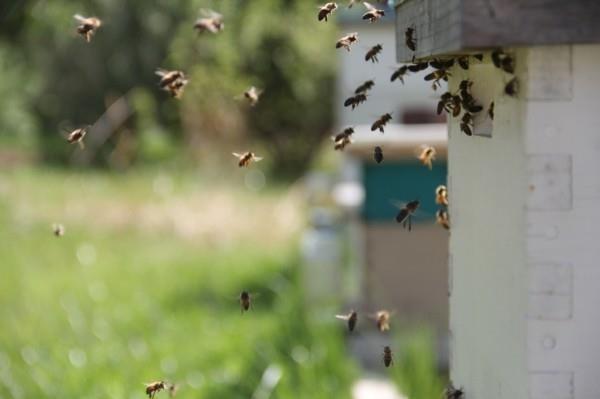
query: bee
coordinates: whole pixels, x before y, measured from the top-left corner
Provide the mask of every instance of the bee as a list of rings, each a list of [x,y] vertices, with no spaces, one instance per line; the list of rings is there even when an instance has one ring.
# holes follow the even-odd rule
[[[359,105],[367,100],[367,95],[363,93],[359,93],[359,94],[354,95],[345,100],[344,105],[346,107],[351,106],[353,111],[358,105]]]
[[[404,83],[404,75],[406,75],[408,69],[408,65],[404,65],[402,66],[396,70],[394,72],[391,76],[390,81],[392,82],[396,80],[397,79]]]
[[[93,17],[84,17],[78,14],[74,15],[74,17],[79,24],[76,29],[78,34],[82,36],[88,43],[90,42],[97,29],[101,27],[102,22],[99,18]]]
[[[348,330],[351,332],[355,329],[357,322],[358,315],[356,311],[352,310],[351,312],[345,315],[336,315],[335,318],[347,321]]]
[[[384,128],[385,126],[392,118],[391,114],[387,113],[385,114],[384,114],[372,124],[371,129],[371,131],[379,130],[382,133],[384,133]]]
[[[353,92],[356,94],[365,93],[372,89],[373,88],[375,84],[373,80],[369,80],[357,87],[357,89]]]
[[[488,111],[488,115],[492,121],[494,118],[494,101],[492,101],[489,106]]]
[[[461,131],[462,131],[470,137],[473,133],[473,119],[471,114],[467,112],[463,115],[463,116],[461,120],[460,127]]]
[[[448,211],[445,209],[439,209],[436,213],[436,223],[441,225],[443,227],[448,230],[450,229],[450,225]]]
[[[453,96],[450,92],[446,92],[441,95],[437,105],[437,114],[440,115],[444,110],[449,113],[453,110],[453,98],[456,96]],[[460,103],[459,101],[459,105],[460,107]]]
[[[65,229],[63,225],[59,224],[53,224],[52,229],[53,229],[53,233],[56,237],[60,237],[64,235],[65,231]]]
[[[411,231],[412,227],[412,219],[411,221],[412,216],[417,210],[421,201],[415,200],[409,202],[404,206],[400,209],[396,217],[397,223],[402,223],[405,229],[408,224],[408,230]]]
[[[354,32],[340,38],[336,43],[336,47],[337,49],[341,48],[345,48],[348,51],[350,51],[350,46],[358,41],[358,33]]]
[[[78,128],[68,133],[66,140],[71,144],[78,144],[82,150],[86,147],[83,140],[86,135],[89,128],[89,125],[88,127]]]
[[[154,398],[155,395],[162,390],[167,389],[168,384],[166,382],[162,381],[156,381],[146,384],[145,383],[146,387],[145,391],[148,396],[150,399]]]
[[[239,300],[242,314],[246,311],[248,311],[252,306],[252,300],[251,295],[250,293],[246,291],[242,291],[239,296]]]
[[[413,51],[416,51],[416,46],[415,29],[412,27],[408,27],[405,32],[405,43],[408,48]]]
[[[432,163],[435,158],[437,153],[435,148],[431,146],[427,146],[423,145],[417,156],[417,158],[423,165],[428,167],[431,171],[432,167]]]
[[[166,91],[174,98],[180,98],[183,93],[184,87],[188,84],[188,80],[186,79],[185,75],[182,71],[174,70],[170,71],[161,69],[158,69],[154,72],[160,77],[159,86],[162,89]]]
[[[323,20],[328,21],[328,16],[334,12],[337,8],[338,7],[336,3],[334,2],[328,2],[319,8],[318,18],[318,22]]]
[[[467,70],[469,69],[469,57],[467,56],[461,56],[457,58],[456,61],[462,69]]]
[[[380,146],[376,146],[374,149],[374,159],[378,164],[382,162],[384,158],[382,149]]]
[[[442,80],[447,81],[448,81],[448,77],[452,75],[445,69],[437,69],[424,77],[424,81],[429,81],[433,80],[432,86],[433,90],[437,90],[437,88],[441,86],[439,82]]]
[[[252,162],[257,162],[261,161],[264,157],[258,157],[252,152],[246,152],[242,154],[236,153],[235,152],[231,154],[237,158],[238,158],[238,166],[241,167],[245,167],[249,166]]]
[[[365,61],[372,61],[373,63],[378,62],[378,57],[377,59],[378,54],[382,51],[383,48],[381,44],[378,44],[374,46],[369,50],[368,51],[365,56]]]
[[[352,143],[352,139],[351,139],[349,134],[346,134],[343,132],[335,136],[332,136],[332,140],[334,141],[334,149],[337,150],[341,150],[343,151],[346,146]]]
[[[519,89],[519,83],[516,77],[512,79],[505,85],[504,91],[505,93],[506,94],[512,97],[516,97],[518,93]]]
[[[250,106],[253,107],[257,104],[263,92],[255,87],[253,86],[252,86],[245,91],[244,90],[243,97],[247,99]]]
[[[515,65],[514,58],[500,50],[496,50],[492,52],[491,57],[494,66],[507,72],[507,73],[514,74]]]
[[[367,12],[362,15],[362,20],[367,20],[372,23],[378,21],[381,17],[385,16],[385,12],[384,10],[375,8],[374,6],[367,2],[363,2],[363,5],[367,8]]]
[[[332,136],[332,140],[335,142],[341,140],[345,137],[349,137],[354,133],[354,129],[353,127],[349,127],[347,128],[346,128],[341,132],[334,136]]]
[[[389,323],[391,315],[389,311],[385,310],[381,310],[376,312],[374,319],[376,320],[376,324],[379,331],[382,332],[388,331],[390,329],[390,325]]]
[[[198,31],[198,35],[207,31],[214,34],[218,33],[224,29],[223,15],[211,10],[202,9],[201,12],[204,16],[198,19],[194,24],[194,29]]]
[[[391,366],[392,364],[393,366],[393,357],[392,352],[389,346],[385,346],[383,352],[383,361],[386,368]]]
[[[443,393],[443,398],[446,399],[462,399],[464,394],[463,389],[455,388],[453,385],[451,381],[446,388]]]
[[[437,58],[432,60],[429,63],[430,66],[436,69],[447,69],[451,68],[454,64],[454,59],[452,58],[446,60],[442,60]]]
[[[444,185],[440,185],[436,188],[435,193],[436,196],[435,199],[436,204],[447,206],[448,206],[448,194],[447,187]]]
[[[425,62],[413,63],[413,64],[408,66],[408,70],[411,72],[418,72],[424,70],[428,68],[429,64],[427,61],[423,61]]]
[[[168,388],[169,395],[171,398],[176,396],[174,395],[176,395],[179,388],[178,385],[174,384],[170,384]]]
[[[459,87],[460,99],[462,107],[466,110],[471,113],[477,113],[482,111],[483,107],[477,104],[474,98],[471,94],[470,89],[473,84],[473,82],[467,79],[460,82]],[[453,116],[458,116],[457,114]]]

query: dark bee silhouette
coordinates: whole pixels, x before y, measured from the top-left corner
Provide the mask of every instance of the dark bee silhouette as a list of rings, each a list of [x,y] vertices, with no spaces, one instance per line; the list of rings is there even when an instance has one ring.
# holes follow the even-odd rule
[[[424,77],[424,81],[429,81],[433,80],[432,87],[434,90],[438,90],[436,89],[441,86],[439,82],[442,80],[447,81],[448,81],[448,77],[452,75],[445,69],[437,69]]]
[[[198,18],[194,24],[194,29],[200,34],[208,31],[214,34],[218,33],[224,29],[223,15],[211,10],[203,9],[202,8],[201,12],[204,17]]]
[[[385,346],[384,348],[383,355],[383,361],[386,368],[391,366],[392,364],[393,366],[393,357],[392,352],[389,346]]]
[[[252,300],[251,295],[250,293],[246,291],[242,291],[239,296],[239,300],[242,314],[247,311],[252,307]]]
[[[381,44],[378,44],[369,49],[365,56],[365,61],[372,61],[373,63],[378,62],[378,57],[377,59],[378,54],[382,51],[383,48]]]
[[[429,65],[434,68],[437,69],[447,69],[451,68],[454,64],[454,59],[452,58],[446,60],[442,60],[437,58],[430,61],[429,60]]]
[[[408,69],[408,65],[404,65],[402,66],[396,70],[394,72],[391,76],[390,81],[392,82],[396,80],[397,79],[404,83],[404,75],[406,75]]]
[[[408,230],[411,231],[412,227],[412,219],[411,221],[412,216],[417,210],[420,204],[419,200],[414,200],[409,202],[403,207],[399,211],[396,217],[397,223],[402,223],[405,229],[408,224]]]
[[[470,137],[473,133],[473,119],[471,114],[467,112],[463,115],[463,116],[461,120],[460,127],[461,131],[462,131]]]
[[[374,149],[374,159],[378,164],[382,162],[384,158],[382,149],[380,146],[376,146]]]
[[[456,61],[462,69],[467,70],[469,69],[469,57],[467,56],[459,56]]]
[[[333,13],[333,11],[337,9],[337,4],[334,2],[329,2],[320,7],[318,15],[318,20],[320,21],[324,20],[327,22],[328,20],[328,16]]]
[[[384,128],[385,126],[392,118],[391,114],[387,113],[385,114],[384,114],[372,124],[371,129],[371,131],[379,130],[382,133],[384,133]]]
[[[155,73],[160,77],[159,86],[164,90],[168,92],[172,97],[176,98],[180,98],[183,93],[184,87],[188,84],[188,80],[186,79],[185,75],[182,71],[172,70],[174,71],[169,71],[161,69],[157,69]]]
[[[73,144],[78,144],[82,150],[86,147],[83,140],[86,135],[89,128],[89,126],[81,128],[78,128],[68,133],[67,138],[66,138],[68,143]]]
[[[358,316],[356,311],[352,310],[351,312],[346,315],[336,315],[335,317],[339,319],[347,321],[348,330],[351,332],[354,330],[357,323],[357,318]]]
[[[408,48],[413,51],[416,51],[416,42],[415,33],[415,29],[411,27],[408,27],[405,32],[405,43]]]
[[[443,399],[461,399],[464,397],[464,393],[462,389],[455,388],[452,383],[451,381],[446,388],[443,393]]]
[[[450,229],[450,225],[448,211],[445,209],[439,209],[436,213],[436,223],[441,225],[443,227],[448,230]]]
[[[77,33],[83,37],[88,43],[90,42],[97,29],[101,27],[102,21],[95,17],[84,17],[78,14],[73,17],[78,21],[79,25],[77,27]]]
[[[332,140],[334,141],[334,149],[337,150],[344,150],[344,148],[348,145],[352,143],[351,135],[354,133],[354,129],[350,127],[345,129],[340,134],[339,132],[336,136],[332,136]]]
[[[162,381],[156,381],[146,384],[145,383],[146,387],[145,391],[148,396],[150,399],[154,398],[155,395],[162,390],[166,389],[168,385],[166,382]]]
[[[342,139],[345,137],[349,137],[354,133],[354,129],[353,127],[350,127],[346,128],[341,132],[334,136],[332,138],[334,142]]]
[[[445,185],[440,185],[436,188],[435,193],[435,200],[436,204],[442,205],[444,206],[448,206],[448,193],[447,189]]]
[[[474,98],[471,94],[470,89],[473,84],[473,82],[467,79],[460,82],[459,87],[460,99],[462,107],[467,111],[471,113],[476,113],[480,112],[484,109],[481,105],[477,104]]]
[[[519,87],[518,81],[516,77],[512,79],[505,85],[504,91],[505,93],[506,94],[512,97],[516,97],[518,93]]]
[[[358,33],[355,32],[347,35],[339,39],[336,43],[336,48],[344,48],[348,51],[350,51],[350,46],[358,41]]]
[[[494,117],[494,101],[492,101],[489,106],[488,111],[488,115],[493,121]]]
[[[375,83],[373,80],[369,80],[358,86],[354,92],[356,94],[365,93],[372,89],[374,87]]]
[[[345,100],[344,105],[346,107],[351,106],[353,111],[358,105],[359,105],[367,100],[367,96],[363,93],[360,93],[353,96],[352,96]]]
[[[238,158],[238,166],[241,167],[246,167],[250,165],[251,163],[260,161],[264,158],[260,157],[258,157],[252,152],[247,152],[242,154],[233,152],[235,153],[231,153],[237,158]]]
[[[408,70],[411,72],[418,72],[424,70],[428,68],[429,64],[427,61],[422,62],[416,63],[415,63],[408,66]]]
[[[60,237],[64,235],[65,231],[64,226],[60,224],[53,224],[53,233],[56,237]]]
[[[496,50],[492,52],[491,57],[493,64],[498,68],[503,70],[508,73],[513,74],[515,69],[514,59],[509,55],[505,53],[501,50]]]
[[[363,14],[362,18],[363,20],[367,20],[372,23],[378,21],[381,17],[385,16],[385,14],[384,10],[376,8],[369,3],[367,2],[363,2],[364,6],[367,8],[367,12]]]
[[[432,163],[437,153],[434,147],[430,146],[422,145],[420,150],[418,153],[417,158],[423,165],[428,167],[431,171],[432,167]]]

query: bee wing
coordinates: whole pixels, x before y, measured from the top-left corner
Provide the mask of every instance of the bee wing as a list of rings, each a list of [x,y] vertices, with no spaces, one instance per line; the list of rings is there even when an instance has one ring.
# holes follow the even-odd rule
[[[255,157],[257,156],[253,157],[254,162],[258,162],[264,159],[262,158],[264,157]]]
[[[335,315],[336,318],[341,320],[345,320],[345,321],[349,320],[350,316],[348,315]]]
[[[243,156],[243,154],[235,153],[237,152],[232,152],[232,155],[239,159],[240,158],[244,157]]]
[[[157,68],[155,72],[155,74],[161,77],[163,77],[169,72],[165,70],[160,68]]]
[[[76,14],[73,16],[78,22],[82,23],[86,22],[87,18],[84,17],[79,14]]]
[[[367,2],[363,2],[363,5],[368,9],[366,10],[373,11],[376,9],[374,6]]]

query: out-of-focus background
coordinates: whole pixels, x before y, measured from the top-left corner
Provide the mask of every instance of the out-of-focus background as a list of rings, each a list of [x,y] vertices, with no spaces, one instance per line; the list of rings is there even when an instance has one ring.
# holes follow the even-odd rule
[[[347,10],[343,2],[328,23],[317,22],[318,2],[302,0],[126,0],[8,0],[0,3],[0,344],[0,398],[143,398],[145,382],[162,379],[177,383],[179,397],[264,398],[382,397],[390,390],[413,399],[438,397],[443,387],[447,363],[447,232],[434,224],[434,188],[445,183],[445,124],[435,113],[435,92],[418,76],[407,76],[404,83],[388,81],[395,67],[393,7],[381,3],[387,17],[372,25],[361,20],[362,4]],[[180,101],[171,98],[157,87],[156,68],[184,70],[191,81]],[[224,14],[224,32],[198,35],[192,28],[203,7]],[[423,204],[410,234],[394,221],[396,203],[415,199]],[[75,33],[74,13],[100,17],[104,23],[89,44]],[[367,102],[353,111],[341,105],[360,83],[370,78],[376,82]],[[343,153],[334,151],[330,136],[348,126],[356,127],[355,140]],[[417,162],[414,151],[420,144],[433,144],[439,152],[432,171]],[[391,332],[379,333],[368,316],[382,307],[393,312]],[[65,141],[65,130],[92,124],[84,150]],[[266,160],[240,170],[231,153],[252,150]],[[350,53],[333,48],[336,39],[352,31],[361,37]],[[359,310],[359,326],[351,335],[334,315]],[[239,96],[251,85],[265,90],[258,106],[251,108]],[[386,111],[395,117],[384,134],[370,132],[369,125]],[[237,298],[242,289],[256,294],[251,312],[241,315]],[[378,64],[364,62],[364,53],[378,42],[384,47]],[[393,347],[395,366],[385,370],[381,360],[383,345]],[[374,145],[383,146],[385,161],[378,166],[371,160]],[[53,223],[65,225],[64,237],[53,236]]]

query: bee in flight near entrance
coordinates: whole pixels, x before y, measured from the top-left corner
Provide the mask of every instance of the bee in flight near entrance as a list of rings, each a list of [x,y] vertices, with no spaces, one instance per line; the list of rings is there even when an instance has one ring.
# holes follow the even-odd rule
[[[371,131],[375,131],[378,130],[382,133],[384,133],[384,128],[385,126],[392,118],[391,114],[387,113],[385,114],[384,114],[372,124],[371,129]]]
[[[350,46],[358,41],[358,33],[354,32],[356,33],[351,33],[339,39],[336,43],[336,48],[344,48],[348,51],[350,51]]]
[[[447,210],[445,209],[439,209],[436,213],[436,223],[441,225],[443,227],[448,230],[450,229],[449,215]]]
[[[215,34],[221,32],[224,28],[223,16],[215,11],[204,9],[200,9],[201,13],[203,17],[197,19],[194,25],[194,29],[198,31],[198,35],[207,31]]]
[[[380,332],[384,332],[389,330],[390,326],[389,321],[390,323],[391,314],[389,311],[385,310],[381,310],[376,312],[375,316],[373,318],[375,319],[377,327]]]
[[[408,224],[408,230],[411,231],[412,227],[412,219],[411,221],[413,215],[417,210],[421,202],[417,200],[414,200],[407,203],[400,209],[396,217],[397,223],[402,223],[405,229]]]
[[[354,91],[355,94],[366,93],[374,87],[375,83],[373,80],[368,80],[356,88],[355,93]]]
[[[257,162],[261,161],[264,157],[257,157],[254,153],[250,152],[242,153],[244,154],[236,153],[234,151],[233,155],[238,158],[238,166],[241,167],[245,167],[249,166],[252,162]]]
[[[167,389],[168,385],[169,384],[163,381],[156,381],[146,384],[145,383],[146,387],[145,391],[148,396],[150,399],[154,398],[155,395],[162,390]]]
[[[242,314],[252,308],[252,297],[253,297],[250,293],[246,291],[242,291],[239,296],[239,300]]]
[[[461,399],[464,397],[464,393],[462,389],[458,388],[455,388],[452,383],[451,381],[446,388],[443,393],[443,399]]]
[[[418,160],[425,166],[427,166],[431,171],[432,167],[432,163],[435,159],[437,153],[434,147],[430,146],[427,146],[423,145],[417,156]]]
[[[331,137],[334,143],[334,149],[337,150],[344,150],[344,148],[348,145],[352,143],[351,135],[354,133],[354,128],[350,127],[345,129],[340,133],[336,135]]]
[[[262,91],[253,86],[252,86],[246,90],[243,94],[245,99],[247,99],[250,106],[253,107],[257,104],[262,94]]]
[[[378,164],[382,162],[384,158],[383,152],[381,147],[380,146],[376,146],[374,149],[374,159]]]
[[[74,130],[69,132],[66,139],[67,139],[68,143],[73,144],[78,144],[82,150],[85,148],[84,139],[86,135],[89,128],[89,125],[88,127],[80,128]]]
[[[338,7],[336,3],[334,2],[328,2],[319,8],[318,18],[318,22],[323,20],[328,21],[328,16],[334,12],[337,8]]]
[[[185,75],[182,71],[174,70],[170,71],[161,69],[157,69],[155,73],[160,77],[159,86],[162,89],[166,91],[174,98],[180,98],[183,93],[184,87],[188,84],[188,80],[186,79]]]
[[[357,323],[357,318],[358,316],[356,311],[352,310],[351,312],[345,315],[336,315],[335,318],[347,321],[348,330],[351,332],[354,330]]]
[[[97,29],[101,27],[102,21],[95,17],[84,17],[78,14],[73,17],[78,21],[79,25],[77,27],[77,33],[83,37],[88,43],[90,42],[92,37],[95,33]]]
[[[367,95],[364,93],[359,93],[347,98],[344,102],[344,106],[346,107],[351,106],[352,111],[353,110],[359,105],[363,103],[367,100]]]
[[[363,14],[362,18],[363,20],[367,20],[372,23],[378,21],[381,17],[385,16],[385,12],[384,10],[375,8],[374,6],[367,2],[363,2],[363,5],[367,8],[367,12]]]
[[[396,80],[400,80],[403,84],[404,82],[404,77],[407,73],[408,69],[408,65],[403,65],[394,71],[394,72],[391,76],[390,81],[392,82]]]
[[[381,44],[378,44],[374,46],[366,53],[365,57],[365,61],[371,61],[374,63],[378,62],[378,57],[377,59],[378,54],[382,51],[383,48]]]
[[[435,193],[435,200],[436,204],[447,206],[448,206],[448,194],[447,187],[444,185],[440,185],[436,188]]]
[[[393,357],[392,352],[389,346],[385,346],[384,348],[383,355],[383,360],[385,367],[390,367],[392,364],[393,366]]]

